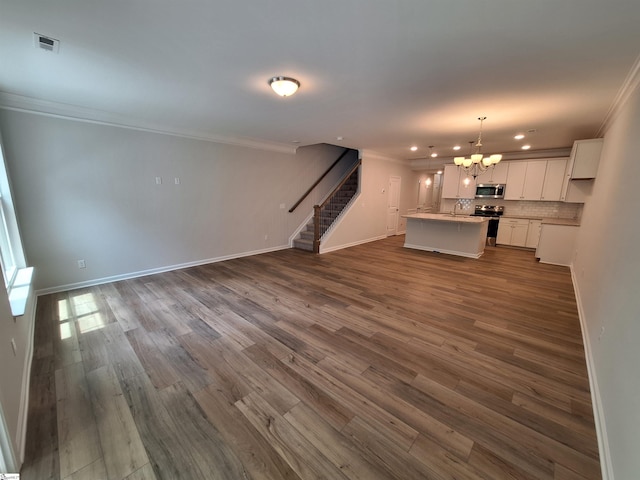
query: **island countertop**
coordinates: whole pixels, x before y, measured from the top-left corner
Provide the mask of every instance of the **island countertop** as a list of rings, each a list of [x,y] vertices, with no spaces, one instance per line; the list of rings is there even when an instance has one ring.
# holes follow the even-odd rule
[[[414,214],[401,215],[403,218],[425,220],[440,221],[447,222],[470,223],[482,223],[488,221],[487,217],[474,216],[462,215],[453,215],[446,213],[441,213],[437,214],[431,213],[418,213]]]

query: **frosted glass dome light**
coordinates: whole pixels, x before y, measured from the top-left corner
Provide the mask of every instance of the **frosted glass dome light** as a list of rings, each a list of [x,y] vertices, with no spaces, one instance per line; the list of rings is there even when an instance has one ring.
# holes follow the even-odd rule
[[[300,82],[293,78],[281,76],[277,76],[270,79],[269,84],[276,94],[285,97],[293,95],[297,91],[300,86]]]

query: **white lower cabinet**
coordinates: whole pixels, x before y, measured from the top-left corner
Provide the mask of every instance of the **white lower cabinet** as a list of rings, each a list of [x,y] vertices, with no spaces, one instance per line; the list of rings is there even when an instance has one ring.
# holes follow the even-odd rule
[[[541,227],[541,220],[529,220],[528,232],[525,246],[528,248],[537,248],[539,242]]]
[[[574,256],[576,239],[579,227],[577,226],[561,225],[543,224],[541,230],[541,234],[538,246],[536,250],[536,257],[539,258],[541,263],[548,263],[552,264],[570,266]]]
[[[498,225],[498,231],[496,240],[496,244],[508,245],[525,247],[527,242],[527,238],[529,226],[529,219],[505,218],[501,218]]]

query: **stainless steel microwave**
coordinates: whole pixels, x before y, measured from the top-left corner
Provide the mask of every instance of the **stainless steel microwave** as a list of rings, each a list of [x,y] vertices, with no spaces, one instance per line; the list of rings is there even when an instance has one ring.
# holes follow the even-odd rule
[[[475,198],[483,198],[500,199],[504,198],[505,186],[504,184],[477,184]]]

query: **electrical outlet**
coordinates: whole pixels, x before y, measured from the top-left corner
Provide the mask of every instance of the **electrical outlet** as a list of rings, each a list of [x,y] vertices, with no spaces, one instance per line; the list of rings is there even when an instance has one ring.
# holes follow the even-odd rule
[[[180,185],[180,179],[179,177],[175,177],[174,180],[174,184],[176,185]]]
[[[161,185],[162,183],[162,177],[158,176],[155,177],[155,182],[157,185]]]
[[[80,269],[82,269],[86,268],[86,264],[84,259],[82,259],[77,261],[78,267]]]

